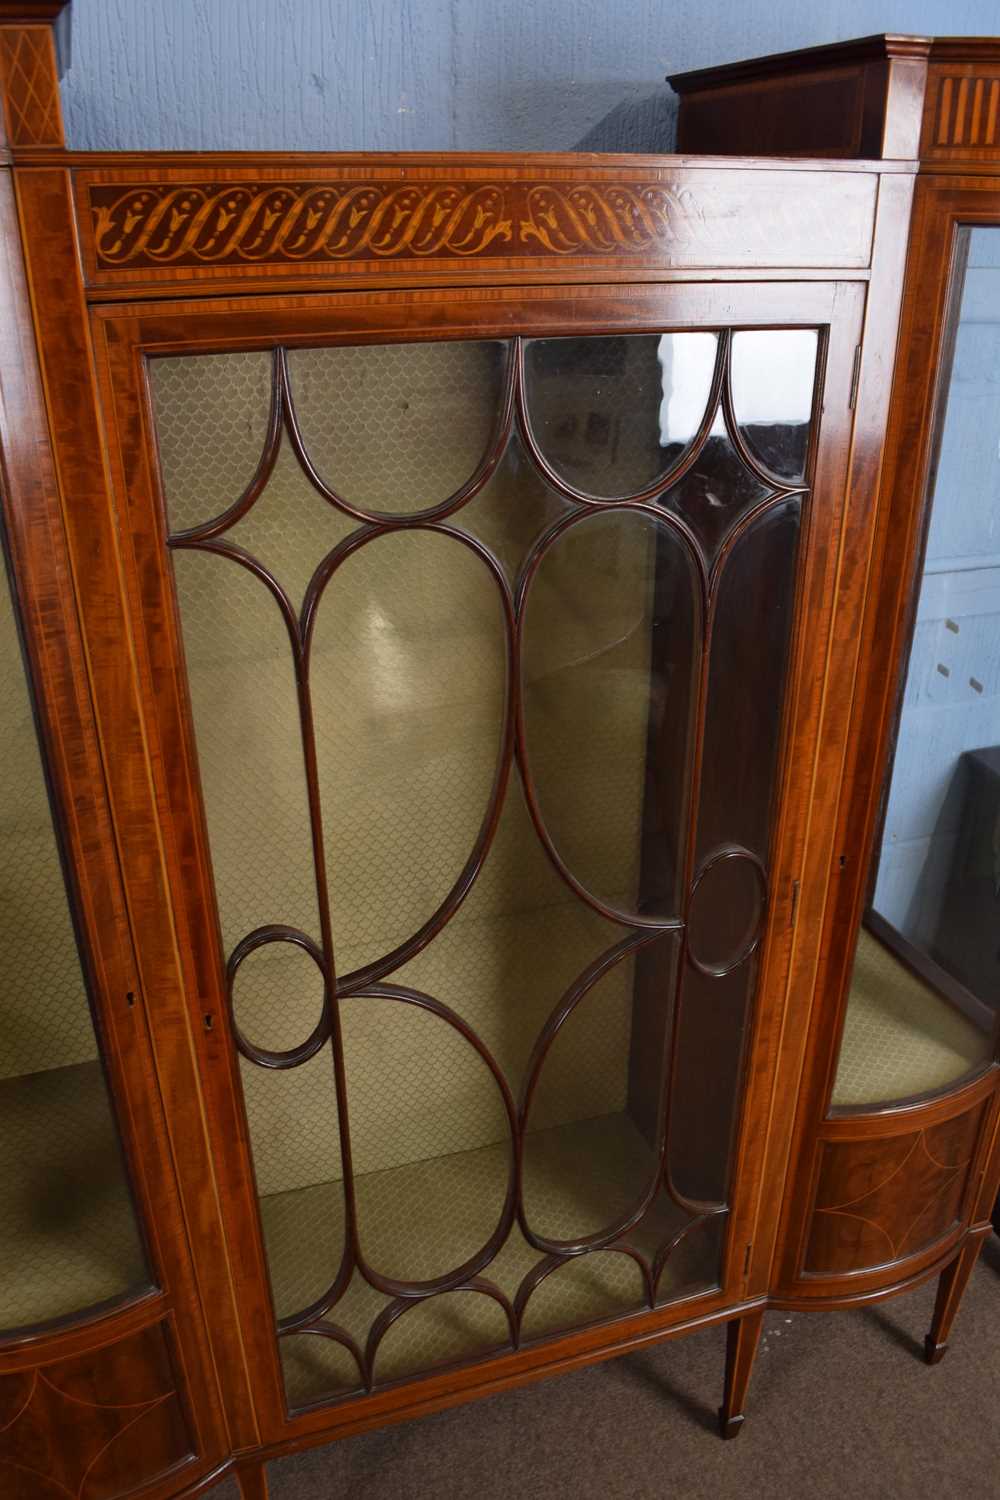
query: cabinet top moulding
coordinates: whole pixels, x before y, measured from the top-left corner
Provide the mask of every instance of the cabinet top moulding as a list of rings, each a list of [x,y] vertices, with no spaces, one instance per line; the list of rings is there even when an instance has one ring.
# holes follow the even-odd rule
[[[1000,38],[963,36],[934,38],[888,34],[768,56],[671,76],[668,80],[681,99],[677,146],[686,151],[779,153],[848,158],[919,159],[923,170],[991,170],[1000,165]]]

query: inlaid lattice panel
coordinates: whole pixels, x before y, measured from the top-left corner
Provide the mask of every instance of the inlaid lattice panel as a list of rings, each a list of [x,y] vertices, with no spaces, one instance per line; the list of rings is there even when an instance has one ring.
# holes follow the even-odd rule
[[[225,955],[289,1404],[296,1407],[710,1287],[721,1273],[732,1109],[766,899],[766,858],[818,339],[771,331],[752,345],[717,330],[637,337],[364,346],[152,361],[151,383]],[[718,1131],[689,1136],[689,1152],[710,1157],[712,1194],[687,1196],[674,1179],[677,1070],[712,1067],[693,1009],[732,1014]],[[733,601],[766,578],[771,594],[760,664],[738,628]],[[685,942],[685,912],[698,892],[698,949]],[[725,734],[726,670],[736,732]]]
[[[52,27],[48,25],[4,26],[0,36],[0,69],[5,107],[7,143],[12,146],[63,146],[63,131]]]

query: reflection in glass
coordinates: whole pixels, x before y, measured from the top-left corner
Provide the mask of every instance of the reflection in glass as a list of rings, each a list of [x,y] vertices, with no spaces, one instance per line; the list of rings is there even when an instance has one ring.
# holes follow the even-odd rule
[[[932,456],[926,544],[893,760],[885,791],[884,822],[871,880],[871,904],[858,941],[833,1103],[839,1105],[874,1103],[928,1093],[953,1083],[992,1056],[1000,995],[1000,555],[998,551],[998,445],[1000,441],[1000,229],[962,230],[943,377],[944,398]]]
[[[0,1330],[26,1327],[74,1314],[149,1284],[148,1276],[74,935],[7,577],[0,557],[0,1064]]]
[[[688,946],[691,959],[700,969],[719,975],[739,964],[759,937],[764,911],[764,877],[757,864],[740,851],[723,851],[721,856],[709,862],[702,872],[690,904],[688,919]]]
[[[732,334],[731,379],[734,412],[741,436],[758,462],[769,472],[789,482],[800,481],[805,475],[819,334],[815,329],[741,330]]]
[[[709,564],[715,562],[722,544],[742,517],[771,493],[771,489],[747,468],[722,425],[720,417],[707,439],[693,467],[660,498],[660,503],[685,519],[695,532]]]
[[[705,417],[716,364],[717,334],[685,333],[529,340],[525,346],[526,399],[532,430],[543,456],[561,478],[577,490],[602,498],[622,497],[644,490],[666,474],[691,442]]]
[[[750,524],[737,547],[728,555],[718,584],[702,762],[702,805],[697,844],[699,868],[721,848],[735,844],[751,851],[763,864],[767,858],[771,808],[782,719],[774,706],[782,701],[795,599],[795,579],[802,509],[801,498],[792,496],[772,506]]]
[[[727,386],[729,332],[689,332],[524,341],[526,427],[519,413],[503,438],[505,344],[481,342],[290,350],[273,466],[255,503],[204,552],[183,537],[173,555],[225,957],[256,931],[234,987],[236,1038],[275,1306],[280,1318],[305,1313],[322,1332],[281,1336],[288,1404],[297,1406],[509,1345],[510,1331],[496,1299],[456,1288],[478,1274],[524,1312],[524,1339],[716,1286],[721,1272],[731,1147],[763,894],[802,500],[753,469],[733,430]],[[267,364],[216,365],[231,387],[214,395],[209,357],[169,366],[153,384],[168,520],[176,528],[219,516],[248,483],[268,439]],[[436,528],[387,525],[377,517],[439,505],[474,476],[491,442],[505,445],[484,487]],[[771,414],[793,428],[811,410],[814,373],[776,333],[771,361],[791,360],[804,393]],[[660,485],[655,501],[593,507],[556,492],[551,471],[568,487],[612,502]],[[212,456],[213,409],[225,464],[185,465],[189,444]],[[393,1322],[391,1294],[434,1282]],[[679,931],[699,871],[690,950]],[[313,960],[330,934],[328,997]],[[702,769],[700,806],[690,805],[699,735]],[[223,552],[233,545],[257,559],[257,574]],[[363,530],[337,498],[376,516]],[[747,445],[759,414],[741,399]],[[284,613],[261,571],[265,568],[290,601]],[[368,1353],[361,1376],[341,1338]],[[586,1253],[546,1261],[553,1244]],[[754,856],[714,863],[734,844]],[[737,538],[738,520],[765,505]]]

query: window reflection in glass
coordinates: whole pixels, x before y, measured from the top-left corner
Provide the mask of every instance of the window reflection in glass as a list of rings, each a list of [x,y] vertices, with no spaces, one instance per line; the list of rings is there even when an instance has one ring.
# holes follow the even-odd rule
[[[582,493],[611,499],[646,490],[669,473],[700,429],[709,404],[719,339],[715,332],[674,333],[530,340],[525,347],[526,401],[533,434],[544,457],[561,479]]]
[[[741,435],[753,457],[770,472],[789,482],[804,478],[818,342],[816,329],[747,330],[734,333],[732,342],[731,375],[734,414]]]

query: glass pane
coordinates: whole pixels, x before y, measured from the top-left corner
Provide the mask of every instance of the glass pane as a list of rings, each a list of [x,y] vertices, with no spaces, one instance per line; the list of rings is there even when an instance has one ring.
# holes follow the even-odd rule
[[[795,599],[794,590],[802,500],[794,497],[781,500],[753,521],[727,559],[717,586],[701,776],[701,805],[697,843],[699,868],[719,851],[734,846],[750,851],[762,862],[767,860],[772,797],[782,719],[779,708],[784,692],[787,656]]]
[[[75,940],[6,572],[0,567],[0,1073],[0,1331],[66,1317],[150,1284]]]
[[[170,529],[176,532],[205,524],[229,508],[251,482],[264,453],[271,400],[272,360],[268,353],[232,353],[203,358],[181,357],[150,361],[150,383],[158,416],[157,443],[166,492]]]
[[[453,1025],[428,1010],[402,1000],[360,995],[344,1003],[343,1018],[353,1155],[357,1189],[359,1238],[365,1263],[385,1278],[425,1282],[449,1274],[483,1249],[500,1222],[513,1168],[504,1101],[488,1066]]]
[[[503,343],[462,341],[293,350],[288,355],[292,399],[305,450],[321,478],[346,503],[363,511],[400,514],[429,509],[444,502],[474,476],[492,444],[493,432],[500,422],[507,347]],[[455,423],[456,409],[462,411],[461,423]]]
[[[894,755],[884,794],[884,823],[871,877],[870,905],[856,951],[833,1104],[843,1106],[885,1102],[940,1090],[982,1064],[993,1054],[1000,1001],[1000,623],[1000,493],[996,481],[1000,404],[1000,230],[982,228],[961,232],[959,266],[942,372],[944,392],[929,479],[927,536]]]
[[[517,431],[510,438],[501,461],[486,485],[461,511],[462,530],[484,543],[501,565],[509,583],[514,586],[532,554],[533,549],[553,522],[573,512],[572,504],[560,496],[543,478],[528,455]]]
[[[754,459],[770,473],[793,483],[805,476],[818,342],[815,329],[785,330],[746,330],[735,332],[732,339],[731,374],[734,413],[740,434]]]
[[[523,1320],[523,1337],[530,1339],[579,1326],[581,1322],[597,1322],[644,1309],[645,1300],[641,1268],[630,1257],[619,1252],[599,1251],[577,1257],[558,1266],[536,1286],[529,1297]]]
[[[321,1400],[364,1390],[358,1361],[351,1349],[334,1338],[318,1333],[289,1334],[282,1338],[279,1345],[286,1392],[289,1407],[294,1410],[305,1408]]]
[[[526,762],[547,836],[574,879],[608,908],[625,914],[665,918],[678,915],[681,905],[682,863],[680,841],[685,822],[691,722],[700,636],[699,581],[690,551],[677,534],[645,512],[623,510],[582,513],[548,545],[528,586],[523,607],[522,678]]]
[[[420,531],[383,533],[351,555],[331,579],[317,609],[311,656],[319,789],[323,804],[334,942],[342,977],[384,958],[436,915],[474,849],[490,806],[500,752],[507,681],[503,598],[487,567],[472,549],[438,533]]]
[[[516,348],[483,343],[293,350],[269,419],[263,372],[245,385],[245,421],[262,453],[249,488],[228,401],[220,395],[219,445],[231,448],[232,490],[201,508],[214,534],[173,536],[175,570],[226,959],[234,966],[233,1013],[277,1315],[310,1312],[310,1333],[278,1330],[292,1407],[512,1346],[503,1299],[518,1307],[525,1340],[717,1286],[724,1250],[731,1143],[760,934],[802,501],[779,476],[757,472],[733,424],[728,331],[525,341],[527,429],[518,411],[505,434]],[[192,419],[174,373],[153,385],[158,427]],[[773,356],[811,413],[814,374],[777,335]],[[440,505],[453,497],[446,528],[388,522],[385,514]],[[210,423],[214,400],[203,368],[196,381],[201,418]],[[659,506],[620,500],[662,482]],[[563,486],[610,500],[599,508],[558,491]],[[173,518],[172,470],[162,466],[168,517]]]
[[[609,1234],[636,1213],[655,1186],[658,1164],[658,1121],[646,1122],[635,1109],[636,1082],[631,1072],[637,1044],[635,955],[627,955],[611,966],[579,999],[539,1062],[529,1109],[523,1156],[523,1203],[532,1232],[550,1242],[571,1244],[598,1234]],[[669,996],[676,957],[673,934],[658,940],[664,948],[660,978],[664,993]],[[658,1050],[661,1069],[666,1055],[668,1005],[661,1006],[659,1036],[642,1038]]]
[[[527,409],[533,433],[544,458],[567,484],[586,494],[604,498],[621,497],[643,491],[665,475],[684,453],[705,419],[716,366],[718,335],[702,332],[535,340],[526,343],[525,368]]]
[[[176,585],[180,604],[190,693],[198,742],[200,773],[213,855],[217,901],[228,954],[251,931],[268,924],[284,924],[317,938],[319,930],[305,771],[298,728],[298,702],[286,628],[273,597],[248,571],[215,554],[185,549],[174,553]]]
[[[664,494],[660,503],[676,513],[691,526],[710,565],[718,558],[721,546],[743,516],[772,493],[770,487],[747,468],[720,420],[718,427],[713,428],[694,465],[679,482]]]
[[[795,595],[801,500],[796,497],[780,500],[752,522],[728,556],[719,578],[702,750],[701,789],[688,951],[680,993],[676,1048],[687,1065],[676,1072],[671,1099],[670,1164],[674,1185],[686,1200],[722,1203],[726,1199],[745,1042],[757,972],[757,941],[760,937],[784,698]]]
[[[302,1065],[279,1070],[262,1067],[241,1056],[240,1068],[258,1191],[261,1201],[261,1219],[276,1311],[281,1318],[299,1313],[323,1296],[340,1272],[346,1240],[341,1139],[333,1080],[333,1053],[328,1045]]]
[[[430,1369],[509,1348],[510,1337],[508,1319],[501,1304],[487,1293],[466,1290],[446,1293],[408,1308],[387,1330],[379,1342],[374,1361],[375,1379],[381,1383],[404,1378]]]

